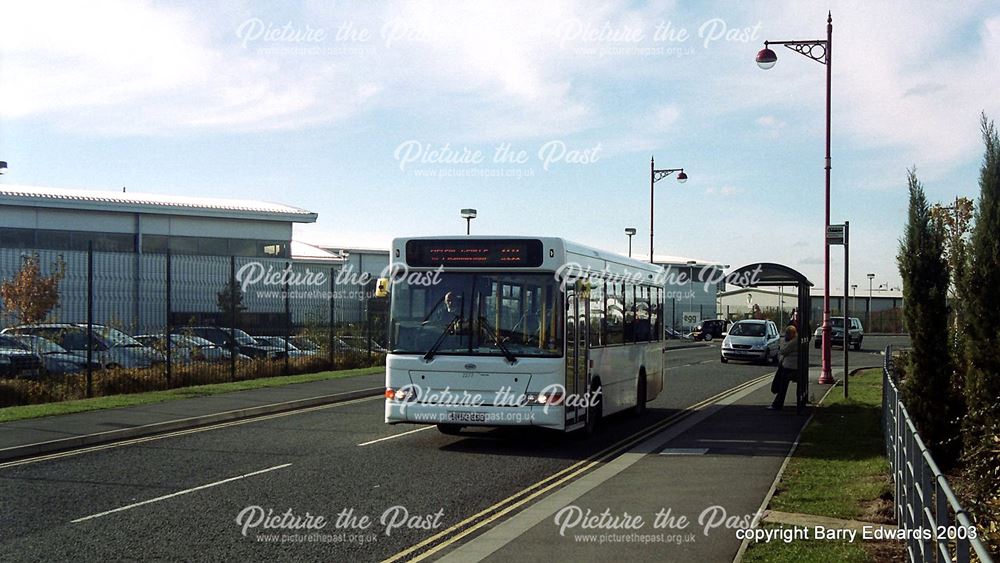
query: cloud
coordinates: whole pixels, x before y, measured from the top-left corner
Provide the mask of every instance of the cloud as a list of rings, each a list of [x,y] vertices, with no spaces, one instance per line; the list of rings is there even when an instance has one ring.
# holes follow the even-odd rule
[[[230,131],[284,129],[338,121],[359,111],[379,90],[377,85],[350,75],[346,68],[336,64],[318,66],[304,73],[300,62],[257,56],[217,40],[218,23],[199,18],[192,12],[151,4],[112,1],[89,4],[65,4],[23,3],[9,6],[0,29],[0,49],[4,51],[3,88],[0,92],[0,111],[5,119],[44,118],[72,131],[118,135],[153,135],[193,129]],[[337,85],[336,96],[330,95],[331,85]]]
[[[653,115],[653,126],[659,131],[668,131],[676,122],[680,116],[681,111],[675,103],[654,108]]]
[[[716,195],[728,197],[742,194],[744,189],[729,185],[723,185],[725,186],[717,187],[711,186],[706,188],[704,192],[707,195]]]
[[[772,115],[767,115],[759,117],[754,122],[761,127],[769,129],[780,128],[784,128],[786,125],[786,123]]]

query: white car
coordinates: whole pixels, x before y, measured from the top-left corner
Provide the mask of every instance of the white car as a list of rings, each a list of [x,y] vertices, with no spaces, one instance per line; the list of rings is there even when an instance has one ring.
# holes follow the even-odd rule
[[[730,360],[758,361],[766,364],[777,360],[780,343],[780,335],[774,322],[766,320],[748,320],[740,320],[731,326],[721,348],[721,362],[726,363]]]

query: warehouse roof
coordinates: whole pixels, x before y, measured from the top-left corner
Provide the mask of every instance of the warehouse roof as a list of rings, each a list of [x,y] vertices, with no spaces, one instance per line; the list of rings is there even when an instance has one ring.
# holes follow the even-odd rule
[[[55,208],[81,210],[178,215],[312,223],[316,221],[318,214],[303,209],[281,204],[252,200],[182,196],[165,194],[117,192],[15,185],[0,185],[0,205]]]

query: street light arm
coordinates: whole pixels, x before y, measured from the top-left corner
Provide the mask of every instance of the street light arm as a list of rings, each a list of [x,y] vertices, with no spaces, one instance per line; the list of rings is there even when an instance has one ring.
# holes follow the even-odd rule
[[[677,169],[671,169],[653,170],[652,182],[654,183],[666,177],[675,172],[683,172],[683,168],[679,168]]]
[[[828,53],[829,55],[828,42],[825,40],[818,40],[816,41],[800,41],[778,42],[772,42],[770,43],[782,44],[791,49],[803,55],[824,65],[828,64],[829,60]]]

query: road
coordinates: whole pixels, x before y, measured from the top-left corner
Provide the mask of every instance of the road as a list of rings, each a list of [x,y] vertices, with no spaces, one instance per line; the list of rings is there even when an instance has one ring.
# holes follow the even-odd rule
[[[650,404],[646,415],[638,419],[624,415],[607,418],[599,434],[591,439],[532,430],[489,429],[472,431],[463,436],[445,436],[432,427],[383,425],[382,398],[363,399],[306,411],[245,421],[35,462],[0,465],[0,560],[124,560],[147,559],[215,561],[245,560],[374,561],[389,557],[549,477],[698,402],[774,370],[769,366],[736,363],[720,364],[717,341],[708,347],[668,351],[665,393]],[[878,351],[889,339],[870,336],[862,353],[852,353],[852,366],[879,365]],[[262,522],[282,521],[298,523],[299,530],[267,530]],[[300,541],[281,541],[281,534],[295,534]],[[842,362],[842,352],[834,350],[834,363]],[[328,521],[320,530],[317,516]]]

